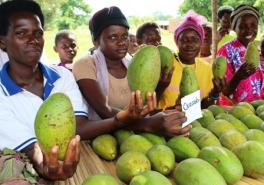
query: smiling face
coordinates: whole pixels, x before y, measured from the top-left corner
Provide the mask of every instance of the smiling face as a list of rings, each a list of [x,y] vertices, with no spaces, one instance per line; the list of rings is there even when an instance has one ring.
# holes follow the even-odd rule
[[[0,37],[2,47],[5,48],[10,60],[10,62],[19,63],[20,65],[35,66],[38,62],[41,56],[44,44],[43,33],[43,29],[40,21],[38,17],[32,13],[26,12],[19,12],[10,16],[9,21],[9,25],[7,35]]]
[[[237,33],[237,37],[240,42],[245,46],[247,46],[249,42],[253,41],[256,37],[258,30],[258,20],[252,15],[248,14],[239,18],[236,25],[235,32]]]
[[[185,29],[179,36],[177,42],[177,47],[178,45],[180,59],[181,59],[183,63],[188,64],[193,64],[195,61],[195,57],[197,57],[200,51],[201,45],[201,38],[200,38],[198,33],[192,29]]]
[[[107,27],[106,27],[102,32],[99,38],[98,39],[99,45],[106,58],[110,59],[111,60],[120,60],[126,56],[128,50],[129,40],[128,33],[128,29],[122,26],[116,25],[112,25]]]

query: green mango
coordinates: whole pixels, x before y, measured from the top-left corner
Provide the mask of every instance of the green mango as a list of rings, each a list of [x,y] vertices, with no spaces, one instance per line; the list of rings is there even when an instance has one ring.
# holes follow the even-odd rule
[[[118,183],[116,179],[112,176],[107,174],[100,174],[96,175],[90,176],[83,181],[82,185],[120,185],[120,183]]]
[[[264,104],[264,100],[260,99],[259,100],[255,100],[249,103],[256,109],[259,108],[257,107]]]
[[[247,141],[246,137],[243,134],[236,130],[230,130],[228,131],[224,133],[223,133],[219,139],[222,145],[230,150],[232,150],[234,147]]]
[[[147,153],[147,156],[151,163],[152,169],[164,175],[168,175],[172,170],[174,166],[175,162],[175,157],[173,152],[169,147],[165,145],[161,145],[157,144],[158,145],[154,145]]]
[[[160,54],[161,66],[161,70],[163,70],[165,66],[167,66],[167,70],[170,71],[173,67],[174,57],[173,53],[168,47],[161,45],[157,46],[158,49]]]
[[[97,136],[92,142],[92,147],[96,154],[103,158],[103,159],[108,160],[114,160],[116,158],[117,154],[117,142],[115,138],[111,135],[109,134],[105,134],[103,135]]]
[[[155,46],[148,45],[143,47],[142,47],[137,51],[132,59],[131,64],[129,65],[127,73],[128,83],[131,90],[132,91],[140,90],[143,102],[145,103],[145,97],[147,92],[154,92],[156,88],[160,78],[161,71],[161,67],[160,54],[158,48]]]
[[[174,136],[174,137],[170,139],[167,143],[167,145],[171,148],[175,155],[175,158],[177,162],[189,158],[193,157],[197,157],[198,154],[200,150],[198,146],[190,139],[186,137],[182,136]]]
[[[213,62],[212,67],[213,74],[215,78],[221,78],[225,77],[225,74],[227,69],[227,65],[226,58],[222,56],[217,57]]]
[[[34,124],[36,137],[41,148],[45,153],[50,153],[53,146],[57,145],[59,147],[58,158],[63,161],[68,147],[69,141],[75,136],[76,128],[76,122],[74,113],[72,105],[70,100],[68,96],[63,93],[54,93],[47,98],[40,107],[35,118],[35,122]]]
[[[230,114],[225,113],[221,113],[219,114],[214,118],[219,119],[223,119],[227,121],[233,125],[237,130],[243,134],[248,130],[248,127],[241,121],[232,115]]]
[[[121,129],[116,131],[115,130],[114,135],[119,145],[121,145],[123,142],[125,140],[130,136],[134,134],[134,132],[129,130]]]
[[[148,140],[154,145],[157,144],[161,144],[165,145],[166,143],[166,141],[164,137],[154,134],[145,132],[143,133],[141,133],[139,134]]]
[[[151,142],[142,136],[138,135],[131,135],[121,144],[120,149],[120,153],[122,154],[128,151],[136,151],[141,152],[145,154],[147,153],[147,151],[154,145]]]
[[[196,75],[194,71],[191,67],[186,66],[186,67],[183,68],[182,75],[179,88],[180,92],[180,97],[183,97],[196,91],[199,90],[199,86],[198,81]]]
[[[225,181],[229,184],[233,184],[239,181],[242,177],[244,172],[243,167],[241,163],[235,154],[234,154],[229,150],[223,147],[217,146],[210,146],[202,149],[199,154],[198,157],[208,162],[217,169],[218,172],[224,177]]]
[[[118,177],[124,182],[129,183],[134,176],[138,175],[143,172],[151,169],[151,164],[146,155],[140,152],[133,151],[130,151],[126,152],[120,156],[116,163],[116,172]]]
[[[241,144],[237,146],[232,150],[239,159],[242,164],[244,169],[245,175],[250,177],[257,178],[264,175],[264,162],[263,158],[264,154],[264,144],[260,142],[256,141],[248,141],[246,142]]]
[[[257,116],[253,114],[250,114],[246,115],[240,119],[248,128],[253,129],[258,129],[263,122],[263,120]]]
[[[210,125],[213,121],[214,123],[215,119],[213,113],[208,109],[202,109],[202,118],[199,118],[198,120],[201,124],[203,127],[207,128],[209,124]]]
[[[247,46],[246,52],[244,58],[246,62],[250,62],[250,63],[254,64],[255,67],[258,67],[260,63],[260,56],[258,48],[258,45],[256,41],[251,41],[253,42],[250,42]]]
[[[249,140],[253,140],[258,141],[264,143],[264,132],[260,130],[256,129],[249,129],[246,133],[245,131],[245,135],[248,141]]]
[[[221,175],[211,164],[204,160],[197,158],[189,158],[179,163],[176,167],[173,174],[174,179],[177,185],[226,185],[226,183],[224,179]]]
[[[212,112],[214,116],[216,116],[221,113],[225,113],[225,109],[222,107],[218,105],[210,105],[207,109],[211,111]]]
[[[172,183],[166,177],[159,173],[155,171],[146,171],[134,177],[133,178],[130,183],[129,185],[172,185]]]
[[[228,121],[221,119],[217,119],[219,120],[216,120],[208,126],[208,129],[212,132],[218,137],[219,137],[224,133],[230,130],[236,130],[234,126],[230,123]]]

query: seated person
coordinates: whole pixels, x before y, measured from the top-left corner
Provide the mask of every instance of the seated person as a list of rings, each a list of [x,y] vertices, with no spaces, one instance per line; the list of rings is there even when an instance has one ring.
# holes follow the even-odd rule
[[[58,66],[62,66],[70,70],[71,72],[73,61],[77,53],[78,46],[77,45],[77,40],[76,35],[72,32],[68,30],[62,30],[58,32],[55,37],[55,46],[53,47],[55,52],[59,54],[58,55],[60,59]]]
[[[174,40],[177,46],[179,51],[175,54],[174,63],[174,71],[172,75],[171,81],[169,85],[162,95],[158,107],[164,109],[174,106],[178,103],[179,93],[179,87],[183,69],[186,66],[192,67],[195,72],[198,82],[200,88],[202,103],[202,107],[205,108],[211,104],[215,103],[215,101],[218,97],[221,87],[225,83],[218,79],[213,79],[212,65],[198,57],[204,36],[204,31],[201,25],[201,21],[202,21],[196,13],[192,11],[189,11],[184,19],[177,27],[174,33]]]
[[[161,45],[161,38],[159,26],[156,23],[152,22],[149,22],[142,24],[137,30],[136,34],[136,38],[138,43],[138,45],[144,44],[148,45],[152,45],[156,46]]]

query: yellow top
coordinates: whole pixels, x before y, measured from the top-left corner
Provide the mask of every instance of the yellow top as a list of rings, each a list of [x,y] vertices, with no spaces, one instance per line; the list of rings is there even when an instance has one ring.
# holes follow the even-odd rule
[[[171,80],[170,84],[164,92],[159,102],[158,107],[164,109],[175,105],[177,99],[179,95],[179,86],[182,74],[183,68],[184,66],[188,66],[180,62],[181,61],[177,58],[179,57],[174,57],[174,71]],[[188,65],[194,69],[199,85],[201,93],[201,97],[202,99],[208,96],[210,92],[213,87],[213,83],[212,81],[213,77],[212,66],[211,64],[205,61],[200,58],[196,58],[195,60],[195,64],[189,65]]]

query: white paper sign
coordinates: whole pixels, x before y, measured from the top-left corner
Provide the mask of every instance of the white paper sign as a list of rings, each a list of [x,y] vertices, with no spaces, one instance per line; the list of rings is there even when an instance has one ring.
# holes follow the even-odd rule
[[[193,121],[197,119],[202,117],[201,105],[200,90],[197,91],[182,98],[181,97],[181,101],[182,111],[185,112],[186,118],[187,116],[187,121],[182,124],[182,127],[184,127],[188,125]]]

